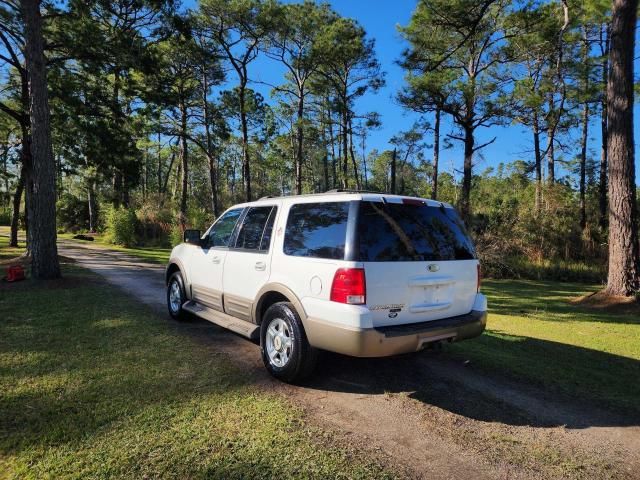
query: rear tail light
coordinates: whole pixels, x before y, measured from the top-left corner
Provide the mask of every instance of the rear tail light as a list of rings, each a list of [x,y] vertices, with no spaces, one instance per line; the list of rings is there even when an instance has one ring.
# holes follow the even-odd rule
[[[341,268],[336,271],[333,279],[330,296],[330,300],[335,302],[347,304],[361,305],[366,303],[366,290],[365,271],[361,268]]]
[[[482,278],[481,273],[481,267],[479,263],[477,265],[477,292],[479,293],[481,285]]]

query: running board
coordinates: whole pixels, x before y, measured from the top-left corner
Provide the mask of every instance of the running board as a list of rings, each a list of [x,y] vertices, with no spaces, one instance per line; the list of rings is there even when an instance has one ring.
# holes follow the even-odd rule
[[[224,313],[204,306],[194,301],[188,301],[183,305],[183,309],[199,317],[239,334],[252,340],[257,340],[259,337],[259,326],[255,324],[236,318]]]

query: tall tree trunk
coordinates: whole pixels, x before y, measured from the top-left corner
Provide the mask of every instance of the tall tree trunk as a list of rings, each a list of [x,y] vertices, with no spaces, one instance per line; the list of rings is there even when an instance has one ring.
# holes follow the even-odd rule
[[[440,142],[440,122],[441,112],[439,108],[436,108],[435,115],[434,132],[433,155],[433,171],[432,188],[432,192],[431,196],[433,200],[437,200],[438,190],[438,174],[439,164]]]
[[[297,195],[302,195],[302,166],[304,134],[303,122],[304,108],[304,96],[301,91],[298,101],[297,118],[297,127],[295,169],[295,190]]]
[[[48,279],[61,277],[56,243],[55,168],[51,139],[46,67],[43,48],[42,23],[39,0],[20,0],[25,29],[25,57],[27,69],[29,73],[29,84],[31,136],[32,172],[28,180],[31,193],[29,200],[30,220],[32,266],[31,273],[34,278]]]
[[[87,186],[87,199],[88,203],[89,223],[89,232],[96,232],[96,213],[95,190],[95,181],[92,179],[90,179]]]
[[[179,217],[180,228],[184,231],[186,228],[187,208],[188,188],[188,157],[187,134],[187,114],[186,107],[182,99],[180,104],[181,120],[180,145],[181,166],[182,168],[181,185],[181,193]]]
[[[242,173],[245,190],[245,198],[247,202],[250,202],[252,197],[250,169],[248,145],[248,125],[245,100],[246,86],[242,81],[239,90],[240,112],[242,139]]]
[[[471,187],[474,145],[474,128],[466,126],[464,129],[464,155],[463,176],[462,189],[460,203],[460,211],[463,218],[467,222],[470,218],[471,211],[470,204],[470,197]]]
[[[549,123],[547,127],[547,180],[549,184],[555,184],[555,153],[554,149],[555,129],[556,128],[554,124],[558,120],[554,120],[554,114],[550,112],[549,119]],[[551,112],[554,107],[552,97],[549,100],[549,108]]]
[[[358,168],[356,158],[354,153],[353,138],[353,129],[350,120],[349,123],[349,150],[352,162],[352,166],[353,168],[355,181],[357,190],[361,190],[361,182],[360,177],[358,172]]]
[[[586,203],[585,199],[586,187],[586,168],[588,135],[589,105],[586,101],[583,106],[582,123],[583,121],[581,143],[580,166],[579,192],[580,204],[580,217],[579,221],[581,229],[584,230],[586,226]]]
[[[13,204],[10,231],[9,247],[18,247],[18,234],[19,226],[20,206],[25,187],[27,166],[23,162],[20,169],[20,173],[13,199]]]
[[[328,148],[326,134],[326,130],[324,126],[326,121],[324,106],[321,109],[322,121],[321,119],[322,133],[322,143],[324,151],[323,158],[323,170],[324,190],[325,192],[329,190],[329,171]]]
[[[330,110],[328,110],[329,117],[329,121],[328,125],[329,129],[329,140],[331,145],[332,165],[332,186],[335,188],[337,184],[337,161],[335,149],[335,140],[333,130],[333,119],[332,114]]]
[[[215,218],[217,218],[219,213],[218,199],[217,176],[218,164],[213,154],[213,143],[209,121],[209,105],[207,99],[207,95],[209,91],[209,84],[206,71],[206,68],[203,68],[202,83],[202,105],[204,117],[205,137],[207,150],[206,154],[208,163],[211,194],[211,202],[212,212]]]
[[[601,138],[602,136],[599,178],[599,221],[600,227],[604,230],[607,225],[607,166],[608,162],[607,157],[607,141],[608,137],[607,118],[608,115],[607,94],[606,90],[609,70],[609,63],[610,25],[602,26],[601,35],[602,53],[604,59],[602,70],[602,79],[603,91],[601,97]],[[602,35],[604,35],[605,39],[602,39]]]
[[[589,107],[589,99],[586,97],[583,105],[582,122],[582,133],[581,142],[580,165],[579,194],[580,206],[580,215],[579,222],[582,230],[586,229],[586,202],[585,198],[586,190],[586,167],[588,139]],[[589,39],[586,25],[583,25],[582,32],[582,55],[584,74],[583,73],[582,85],[585,96],[588,95],[590,83],[589,73]]]
[[[608,146],[609,178],[609,268],[606,292],[613,295],[631,295],[639,289],[639,264],[636,194],[635,187],[634,134],[633,130],[634,82],[633,70],[636,19],[639,0],[614,0],[611,19],[610,66],[607,89],[608,103]]]
[[[123,177],[121,172],[116,166],[116,168],[113,174],[113,181],[112,185],[113,189],[113,196],[112,203],[114,207],[119,208],[122,202]]]
[[[538,113],[536,109],[533,118],[533,134],[534,142],[535,164],[535,179],[536,183],[535,202],[535,207],[536,213],[540,211],[542,200],[542,160],[540,142],[540,133]]]
[[[396,174],[397,154],[397,150],[395,147],[392,154],[392,156],[390,168],[390,193],[395,195],[396,191]]]
[[[157,135],[158,140],[157,143],[157,169],[156,173],[157,179],[157,185],[158,193],[161,193],[162,179],[162,165],[161,142],[161,135],[159,131]]]
[[[346,105],[343,106],[342,121],[342,145],[343,165],[343,176],[342,183],[344,189],[348,189],[349,184],[348,181],[348,116],[347,107]]]

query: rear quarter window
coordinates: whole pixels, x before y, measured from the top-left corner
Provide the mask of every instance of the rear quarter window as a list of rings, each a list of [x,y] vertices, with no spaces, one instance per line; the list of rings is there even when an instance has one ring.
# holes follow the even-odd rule
[[[344,259],[349,206],[349,202],[328,202],[324,203],[307,203],[293,205],[289,211],[284,241],[284,253],[293,256],[312,257],[330,259]]]
[[[474,247],[457,212],[450,208],[422,205],[369,202],[363,201],[360,206],[358,224],[359,261],[376,262],[403,261],[429,261],[466,260],[476,258]]]

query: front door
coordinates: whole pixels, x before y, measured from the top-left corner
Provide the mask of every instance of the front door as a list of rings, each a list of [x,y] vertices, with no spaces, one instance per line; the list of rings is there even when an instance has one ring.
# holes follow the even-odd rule
[[[243,320],[250,321],[253,303],[258,292],[269,279],[271,262],[270,263],[271,253],[270,247],[273,227],[278,208],[274,206],[259,206],[249,208],[241,224],[237,229],[237,233],[229,249],[225,261],[223,277],[224,291],[224,308],[226,313]]]
[[[191,266],[191,273],[192,299],[205,306],[219,311],[223,311],[222,295],[223,291],[223,271],[226,257],[228,253],[228,246],[239,218],[243,210],[241,208],[227,211],[215,222],[205,235],[205,240],[202,247],[199,247],[190,260]]]

